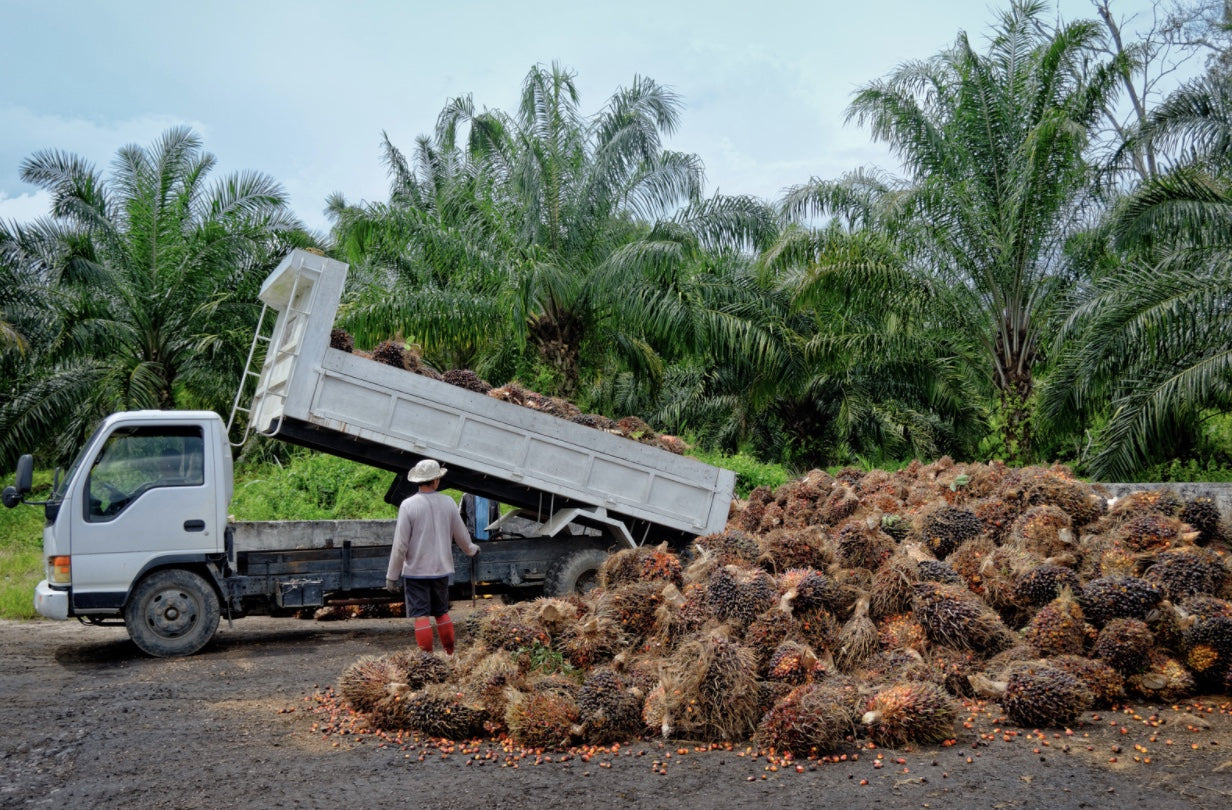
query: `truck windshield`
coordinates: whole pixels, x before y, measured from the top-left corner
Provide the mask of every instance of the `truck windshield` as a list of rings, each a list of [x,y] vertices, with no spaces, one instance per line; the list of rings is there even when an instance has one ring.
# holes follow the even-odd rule
[[[66,495],[69,485],[83,464],[87,452],[102,428],[102,422],[100,422],[91,435],[82,445],[74,460],[60,480],[57,488],[52,494],[51,500],[55,502],[62,501]]]

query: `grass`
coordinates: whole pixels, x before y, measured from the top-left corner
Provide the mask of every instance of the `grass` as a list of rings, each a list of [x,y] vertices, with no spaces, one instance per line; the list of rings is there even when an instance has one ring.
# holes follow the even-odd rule
[[[33,605],[34,587],[43,576],[42,547],[42,533],[44,514],[42,507],[22,504],[12,509],[0,508],[0,619],[24,619],[36,616]],[[32,498],[37,500],[46,496],[50,488],[51,474],[44,472],[35,474]],[[15,476],[9,475],[0,483],[0,487],[13,485]]]

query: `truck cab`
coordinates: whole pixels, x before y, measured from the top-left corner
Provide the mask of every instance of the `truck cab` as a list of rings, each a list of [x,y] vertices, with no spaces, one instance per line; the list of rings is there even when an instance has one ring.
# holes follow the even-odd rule
[[[232,457],[221,416],[207,411],[133,411],[111,415],[98,426],[44,506],[46,518],[43,541],[46,578],[36,586],[35,607],[42,616],[59,619],[75,616],[100,623],[108,618],[123,618],[141,647],[166,648],[182,655],[185,648],[211,638],[219,618],[219,579],[226,557],[227,510],[232,494]]]

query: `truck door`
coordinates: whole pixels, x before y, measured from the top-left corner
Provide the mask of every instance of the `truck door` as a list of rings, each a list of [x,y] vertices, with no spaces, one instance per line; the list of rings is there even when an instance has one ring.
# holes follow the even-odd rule
[[[103,611],[121,607],[135,576],[148,564],[163,556],[186,560],[221,550],[223,527],[218,526],[212,463],[205,450],[204,430],[201,425],[155,424],[151,425],[120,425],[106,438],[82,481],[70,535],[72,570],[72,599],[75,612]]]

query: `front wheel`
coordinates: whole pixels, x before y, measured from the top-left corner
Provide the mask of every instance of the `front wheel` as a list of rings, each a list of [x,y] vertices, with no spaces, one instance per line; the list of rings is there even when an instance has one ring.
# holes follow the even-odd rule
[[[213,637],[220,620],[219,600],[213,588],[198,574],[182,569],[165,569],[152,573],[142,580],[132,594],[125,611],[125,623],[131,639],[143,652],[156,657],[186,656],[195,653]]]
[[[600,549],[588,548],[573,551],[561,556],[546,572],[544,583],[544,595],[550,597],[562,597],[573,593],[584,595],[598,586],[600,569],[608,557],[608,553]]]

